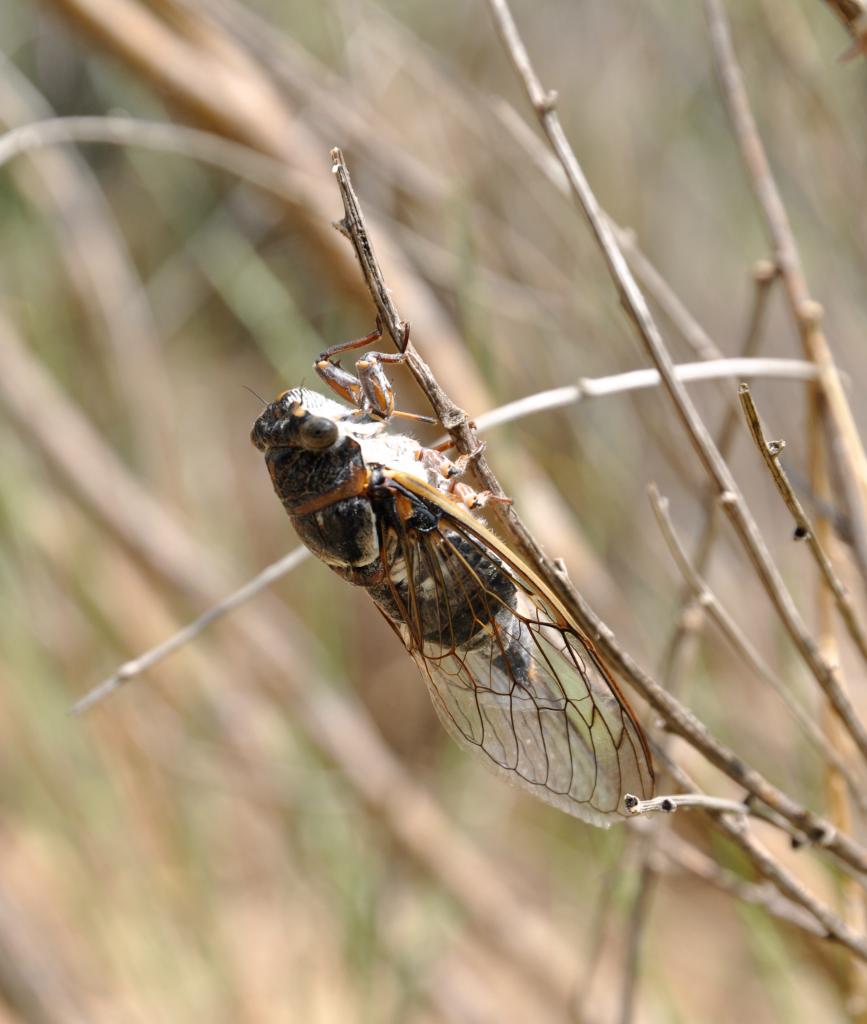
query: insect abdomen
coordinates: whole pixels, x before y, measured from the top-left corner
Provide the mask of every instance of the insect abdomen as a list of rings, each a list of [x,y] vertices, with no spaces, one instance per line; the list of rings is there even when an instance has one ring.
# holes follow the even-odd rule
[[[475,646],[491,627],[493,620],[511,619],[516,600],[516,588],[499,565],[456,533],[445,529],[436,538],[438,556],[434,562],[418,557],[418,549],[410,548],[407,556],[401,552],[385,552],[385,558],[389,560],[387,582],[371,589],[371,595],[388,617],[398,625],[407,624],[415,647],[445,651]],[[412,540],[412,530],[406,535]]]

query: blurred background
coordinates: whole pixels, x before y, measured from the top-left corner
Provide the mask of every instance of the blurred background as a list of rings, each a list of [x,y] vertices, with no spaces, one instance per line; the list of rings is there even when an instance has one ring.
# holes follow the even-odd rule
[[[595,831],[503,785],[459,752],[441,730],[417,672],[367,598],[311,560],[85,717],[69,717],[70,704],[127,660],[159,642],[298,543],[248,435],[263,398],[313,378],[312,361],[326,345],[371,331],[374,317],[350,248],[331,224],[343,215],[328,150],[343,147],[395,302],[447,393],[473,415],[537,391],[647,365],[592,239],[557,179],[485,4],[331,0],[318,4],[225,0],[5,0],[0,7],[0,121],[4,129],[58,115],[119,115],[204,128],[245,147],[202,153],[199,138],[137,135],[132,144],[47,147],[0,167],[0,1002],[0,1021],[55,1022],[826,1021],[861,1019],[860,981],[840,951],[764,913],[752,867],[697,815]],[[681,299],[688,315],[657,285],[649,293],[676,361],[741,353],[754,302],[753,266],[770,253],[718,93],[702,10],[673,0],[653,3],[551,0],[514,5],[525,40],[599,200]],[[656,481],[690,550],[707,518],[705,477],[662,391],[650,389],[550,411],[486,434],[488,457],[520,513],[637,660],[667,681],[684,602],[681,583],[645,495]],[[850,39],[823,3],[762,0],[732,7],[734,40],[759,122],[857,419],[864,420],[867,241],[863,60],[837,61]],[[825,765],[776,694],[709,628],[679,655],[678,693],[726,743],[799,800],[825,813]],[[740,550],[722,527],[706,575],[773,672],[818,720],[818,697]],[[814,571],[740,421],[729,459],[807,621],[814,624]],[[807,399],[803,383],[763,379],[753,392],[795,480],[808,479]],[[760,355],[799,357],[802,350],[780,287],[774,284],[755,346]],[[840,877],[769,830],[761,837],[805,884],[836,907]],[[692,396],[713,432],[725,421],[736,382],[692,385]],[[682,743],[672,752],[710,792],[741,795]],[[864,703],[863,670],[843,641],[841,655],[856,704]],[[428,412],[410,377],[394,371],[401,408]],[[841,543],[840,573],[859,590]]]

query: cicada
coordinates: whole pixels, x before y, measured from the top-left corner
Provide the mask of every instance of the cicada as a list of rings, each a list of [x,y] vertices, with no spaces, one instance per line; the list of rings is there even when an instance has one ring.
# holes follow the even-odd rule
[[[419,668],[440,719],[457,742],[496,773],[548,803],[591,824],[604,827],[627,816],[623,801],[627,792],[648,799],[653,791],[653,770],[647,743],[636,717],[595,647],[548,586],[487,527],[478,515],[486,500],[458,480],[463,467],[405,434],[387,432],[395,401],[382,365],[402,357],[372,352],[356,364],[357,377],[335,363],[335,354],[376,341],[380,332],[326,350],[316,363],[317,374],[350,405],[302,387],[285,391],[258,417],[251,434],[254,445],[263,452],[273,485],[300,538],[312,552],[349,583],[364,587]]]

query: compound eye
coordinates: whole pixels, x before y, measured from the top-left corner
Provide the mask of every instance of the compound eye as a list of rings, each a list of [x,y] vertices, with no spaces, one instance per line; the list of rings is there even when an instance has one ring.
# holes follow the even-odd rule
[[[337,424],[331,418],[311,416],[300,425],[298,437],[302,447],[310,449],[324,449],[329,447],[337,441],[339,433]]]

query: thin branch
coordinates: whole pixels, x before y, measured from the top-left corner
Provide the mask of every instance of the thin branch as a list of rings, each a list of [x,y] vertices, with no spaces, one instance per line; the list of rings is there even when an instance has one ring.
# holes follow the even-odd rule
[[[858,618],[851,596],[837,575],[829,558],[820,543],[816,531],[796,494],[783,468],[779,457],[785,446],[785,440],[768,441],[765,437],[758,413],[748,384],[742,383],[738,391],[741,403],[752,437],[770,472],[773,480],[796,525],[796,538],[805,540],[830,591],[841,616],[862,657],[867,658],[867,634]]]
[[[635,245],[631,233],[619,231],[617,237],[622,246],[625,240],[633,248],[625,250],[638,277],[693,349],[708,360],[716,347],[697,322]],[[662,661],[663,684],[670,692],[677,694],[689,660],[696,650],[698,634],[706,618],[702,597],[687,581],[681,593],[679,612]],[[630,1024],[634,1014],[641,931],[649,915],[643,909],[656,877],[653,865],[657,848],[655,843],[645,846],[639,887],[635,900],[634,927],[629,930],[623,977],[620,1022]],[[740,347],[741,357],[750,357],[757,350],[771,286],[778,275],[777,269],[770,261],[760,260],[753,267],[752,304],[745,337]],[[702,532],[696,548],[695,560],[702,573],[709,561],[722,516],[712,488],[707,487],[702,505]],[[723,422],[716,435],[716,443],[722,457],[727,460],[735,440],[738,423],[738,409],[736,403],[729,401]],[[663,734],[658,741],[667,754],[672,737]],[[817,739],[824,740],[822,733],[804,713]],[[663,833],[657,830],[656,843]]]
[[[673,559],[696,603],[714,623],[727,642],[756,674],[765,680],[790,710],[808,738],[827,761],[835,766],[845,779],[862,812],[867,816],[867,799],[864,794],[864,787],[855,780],[839,753],[829,743],[821,729],[770,668],[753,645],[723,606],[690,559],[677,534],[670,516],[667,498],[661,495],[655,485],[651,484],[647,490],[656,519]]]
[[[783,279],[791,311],[798,328],[805,354],[821,368],[820,387],[827,404],[827,423],[832,435],[829,453],[838,478],[858,480],[858,493],[851,496],[850,518],[860,526],[854,531],[862,579],[867,587],[867,530],[865,526],[864,503],[867,492],[867,460],[854,418],[829,346],[816,313],[818,305],[810,295],[793,232],[752,112],[742,73],[733,47],[730,30],[722,0],[704,0],[713,56],[726,107],[754,195],[762,211],[766,229]]]
[[[478,430],[486,430],[543,411],[579,403],[582,399],[599,397],[656,387],[661,383],[660,372],[650,367],[598,378],[583,378],[573,385],[537,393],[504,405],[475,417],[474,422]],[[815,381],[818,372],[814,364],[801,360],[765,358],[725,358],[716,360],[674,365],[675,378],[684,382],[706,381],[744,377]]]
[[[84,713],[109,696],[123,685],[151,668],[182,647],[191,642],[209,626],[251,599],[278,580],[292,571],[311,554],[306,547],[299,546],[282,558],[268,566],[261,572],[221,601],[207,610],[166,640],[133,659],[124,663],[108,678],[96,686],[74,704],[71,709],[72,715]]]
[[[747,853],[753,863],[764,877],[773,883],[782,894],[790,900],[808,909],[826,930],[827,937],[844,946],[862,960],[867,960],[867,938],[851,929],[840,917],[815,898],[791,872],[787,871],[762,843],[758,841],[748,828],[743,816],[736,817],[721,815],[719,820],[727,834]]]
[[[479,452],[479,443],[466,412],[453,403],[436,381],[431,370],[408,339],[408,325],[401,318],[386,286],[366,228],[363,214],[341,151],[336,148],[331,151],[332,166],[344,205],[344,218],[339,225],[340,230],[352,243],[367,287],[382,324],[398,351],[405,353],[408,367],[428,399],[441,424],[450,434],[458,450],[463,454],[475,454]],[[478,472],[484,471],[487,467],[483,456],[478,454],[474,461]],[[494,480],[493,493],[503,495],[502,487]]]
[[[166,122],[152,122],[124,117],[74,117],[51,119],[21,126],[0,137],[0,165],[17,155],[49,145],[72,142],[94,142],[123,146],[140,146],[157,151],[172,152],[225,170],[272,194],[301,218],[308,219],[326,206],[318,181],[296,171],[286,162],[215,133]],[[474,408],[485,408],[487,390],[431,291],[420,285],[397,249],[389,245],[386,257],[395,291],[407,296],[428,330],[437,338],[438,375],[466,394]],[[464,413],[444,393],[411,345],[408,361],[429,401],[442,403],[442,416],[454,421],[457,449],[466,455],[479,450],[479,440],[464,424]],[[533,460],[516,453],[516,476],[545,497],[547,516],[537,518],[537,528],[544,537],[557,535],[559,544],[566,542],[563,532],[550,527],[567,519],[561,497]],[[525,526],[503,505],[490,513],[529,561],[545,557]],[[580,540],[570,539],[571,554],[576,562],[592,573],[598,566],[597,560]],[[485,460],[477,459],[473,467],[485,490],[502,493]],[[369,289],[360,285],[354,268],[349,282],[339,279],[352,295]],[[328,259],[329,267],[342,266],[347,260],[344,246],[339,246],[336,260]],[[323,241],[317,225],[314,233],[316,241]],[[552,562],[544,572],[554,572]]]
[[[822,926],[826,937],[844,946],[862,960],[867,960],[867,938],[853,930],[825,904],[821,902],[757,840],[750,827],[749,818],[743,814],[718,813],[710,815],[715,827],[719,829],[743,851],[758,872],[772,884],[786,899],[808,911]],[[677,765],[671,765],[670,770],[675,782],[686,792],[695,792],[698,788],[686,772]],[[815,837],[807,835],[807,840],[824,841],[834,836]]]
[[[767,881],[759,884],[746,881],[670,830],[665,829],[659,851],[653,856],[654,868],[661,873],[669,873],[675,868],[695,876],[718,889],[745,903],[759,907],[773,917],[798,928],[817,938],[827,939],[827,933],[812,914],[780,894],[776,887]]]
[[[409,853],[455,898],[456,902],[496,944],[508,961],[556,998],[568,998],[574,978],[574,963],[567,938],[543,915],[517,896],[492,861],[456,828],[427,790],[416,782],[383,742],[368,714],[339,684],[324,677],[319,667],[328,661],[315,647],[315,641],[282,603],[265,594],[255,616],[230,616],[225,623],[244,644],[251,662],[282,705],[290,704],[297,725],[321,754],[339,767],[351,789]],[[128,471],[94,427],[79,412],[28,351],[9,324],[0,317],[0,402],[28,445],[36,449],[53,469],[59,486],[64,486],[103,528],[164,584],[199,605],[214,603],[228,588],[216,556],[189,532]]]
[[[349,172],[342,154],[338,147],[331,150],[332,170],[336,178],[344,206],[344,218],[338,226],[341,231],[352,243],[365,281],[381,321],[385,327],[398,351],[403,352],[406,344],[405,323],[401,319],[384,281],[382,273],[373,251],[372,243],[367,233],[360,205],[351,183]]]
[[[683,793],[681,794],[662,795],[646,800],[642,800],[632,794],[626,794],[624,798],[624,806],[629,813],[636,816],[654,812],[673,813],[680,809],[698,809],[713,813],[734,813],[746,815],[751,814],[751,806],[742,802],[700,793]]]
[[[663,662],[666,667],[663,676],[666,687],[676,691],[678,678],[684,667],[683,644],[698,632],[704,619],[703,611],[697,597],[687,583],[687,591],[683,593],[676,627],[670,638]],[[777,268],[767,260],[759,260],[753,267],[752,277],[754,286],[751,309],[745,336],[740,348],[740,357],[751,358],[758,348],[771,287],[778,274]],[[702,575],[706,572],[721,520],[721,510],[716,500],[713,487],[708,487],[702,502],[702,531],[692,560],[697,574]],[[732,401],[727,408],[723,422],[716,435],[715,442],[722,458],[728,461],[736,438],[739,421],[739,407]]]
[[[850,700],[837,679],[836,667],[824,659],[807,629],[727,465],[721,456],[681,382],[676,379],[671,358],[644,298],[633,277],[562,128],[555,108],[556,95],[545,91],[536,75],[505,0],[488,0],[499,30],[548,139],[564,168],[575,196],[601,249],[626,311],[660,374],[677,413],[703,466],[716,487],[721,504],[734,527],[782,621],[801,655],[851,734],[863,757],[867,761],[867,731],[855,713]]]
[[[165,641],[122,665],[108,678],[96,686],[72,706],[71,713],[78,714],[86,711],[193,639],[219,618],[255,597],[263,590],[292,571],[309,553],[306,548],[300,547],[268,566],[249,581]],[[641,370],[602,378],[582,380],[575,390],[567,388],[537,394],[493,410],[476,418],[476,424],[490,429],[566,403],[558,400],[560,391],[569,391],[575,402],[582,397],[605,397],[641,387],[657,385],[660,379],[654,370]],[[784,379],[811,380],[815,375],[815,367],[811,363],[793,360],[723,360],[707,374],[693,375],[692,370],[705,370],[709,364],[681,364],[676,369],[685,379],[711,379],[717,376],[757,376]]]

